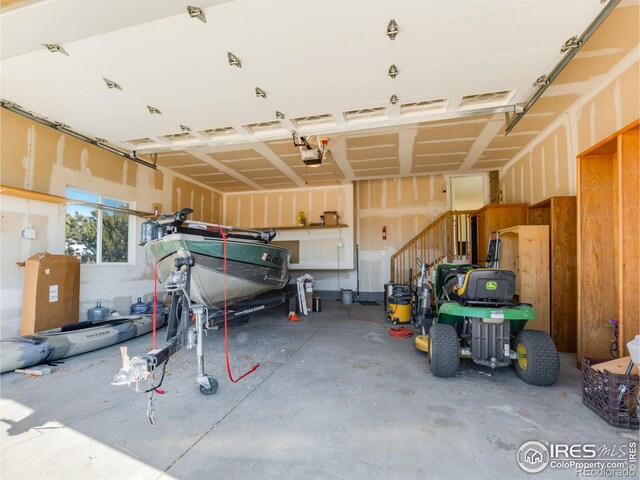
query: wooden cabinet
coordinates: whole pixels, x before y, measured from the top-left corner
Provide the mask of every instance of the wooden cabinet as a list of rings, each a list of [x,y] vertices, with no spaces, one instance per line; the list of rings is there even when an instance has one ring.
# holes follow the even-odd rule
[[[585,357],[608,358],[613,335],[612,329],[606,325],[609,319],[617,319],[620,323],[619,337],[620,357],[627,354],[626,344],[639,333],[640,267],[639,263],[640,201],[640,171],[638,155],[639,130],[637,121],[578,156],[577,181],[577,196],[578,228],[577,233],[578,321],[577,356],[578,361]]]
[[[499,230],[500,242],[500,260],[499,267],[513,271],[516,275],[516,292],[520,303],[528,303],[533,306],[537,314],[537,319],[528,321],[525,328],[541,330],[550,333],[549,260],[549,226],[535,226],[521,225]]]
[[[526,204],[491,204],[485,206],[474,213],[471,218],[473,250],[472,255],[472,263],[484,266],[486,261],[487,248],[489,235],[493,232],[501,229],[517,225],[522,225],[526,224],[527,216]]]
[[[550,333],[559,351],[568,352],[576,352],[577,336],[577,249],[576,234],[577,225],[576,196],[563,196],[551,198],[530,206],[527,213],[529,225],[549,225],[550,275]]]

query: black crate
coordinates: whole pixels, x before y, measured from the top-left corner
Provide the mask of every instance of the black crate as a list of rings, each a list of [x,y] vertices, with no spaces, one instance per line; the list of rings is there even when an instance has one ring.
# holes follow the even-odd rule
[[[604,420],[614,427],[638,430],[640,425],[640,421],[638,417],[638,395],[640,391],[639,377],[635,375],[614,374],[607,371],[603,372],[596,370],[592,366],[610,359],[604,359],[584,358],[582,362],[583,382],[583,403]]]

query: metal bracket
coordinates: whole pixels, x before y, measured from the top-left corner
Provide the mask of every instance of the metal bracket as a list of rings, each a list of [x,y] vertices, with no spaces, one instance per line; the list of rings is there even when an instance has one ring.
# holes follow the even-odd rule
[[[563,53],[567,52],[568,50],[581,48],[580,47],[582,46],[583,42],[578,40],[577,36],[573,36],[565,42],[561,48],[560,52]]]
[[[538,86],[526,103],[522,112],[517,114],[510,118],[505,129],[505,135],[508,135],[524,116],[532,107],[577,53],[620,2],[622,0],[609,0],[609,3],[604,6],[600,12],[588,26],[580,36],[573,36],[564,43],[560,50],[563,56],[551,71],[546,75],[542,84]],[[543,79],[540,76],[536,82]]]

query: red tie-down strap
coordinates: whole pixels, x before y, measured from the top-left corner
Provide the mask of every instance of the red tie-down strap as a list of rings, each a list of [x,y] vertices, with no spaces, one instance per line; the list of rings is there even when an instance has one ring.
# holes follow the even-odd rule
[[[259,364],[255,364],[252,368],[236,379],[234,379],[231,370],[229,356],[228,331],[227,312],[227,238],[222,228],[219,229],[223,240],[223,295],[224,303],[223,307],[224,323],[224,335],[225,347],[226,365],[229,378],[234,384],[239,381],[256,370],[259,366]]]

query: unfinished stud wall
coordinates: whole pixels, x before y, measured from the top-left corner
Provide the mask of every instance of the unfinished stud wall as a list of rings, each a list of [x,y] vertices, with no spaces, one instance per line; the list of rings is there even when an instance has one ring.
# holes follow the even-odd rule
[[[63,196],[68,186],[128,201],[133,209],[151,212],[153,204],[160,204],[162,213],[178,208],[189,207],[194,209],[193,219],[217,222],[221,216],[221,196],[209,189],[177,177],[165,170],[152,170],[0,108],[1,136],[0,167],[0,184]],[[15,264],[38,252],[65,253],[65,208],[54,204],[0,195],[0,238],[2,252],[0,264],[0,338],[19,335],[22,303],[23,269]],[[143,248],[137,246],[130,264],[114,265],[85,265],[81,266],[80,319],[86,319],[86,310],[100,300],[108,307],[127,314],[129,305],[135,301],[136,297],[151,294],[153,271],[145,257]],[[132,217],[129,224],[131,234],[137,244],[140,220]],[[36,229],[37,236],[35,240],[22,239],[21,230],[29,226]]]

